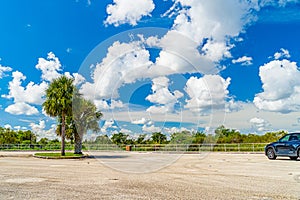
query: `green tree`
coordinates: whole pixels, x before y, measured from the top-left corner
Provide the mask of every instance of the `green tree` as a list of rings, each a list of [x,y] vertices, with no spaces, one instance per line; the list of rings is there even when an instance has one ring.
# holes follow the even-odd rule
[[[61,155],[64,156],[65,154],[65,140],[66,116],[71,116],[72,114],[72,103],[73,93],[75,89],[75,87],[73,84],[73,79],[69,78],[65,76],[61,76],[58,78],[53,80],[48,87],[46,91],[46,99],[44,103],[43,104],[43,108],[48,115],[52,117],[57,117],[57,118],[61,117]]]
[[[38,143],[39,144],[46,146],[49,142],[49,139],[47,138],[41,138]]]
[[[94,132],[96,132],[100,130],[99,124],[99,121],[103,115],[100,111],[97,111],[97,109],[94,103],[89,100],[84,99],[77,91],[74,95],[73,106],[73,124],[72,128],[74,132],[75,144],[75,154],[81,154],[82,146],[83,135],[87,133],[88,129]]]
[[[15,131],[8,128],[1,128],[0,131],[0,144],[15,144],[19,142],[18,138],[18,134]]]
[[[151,139],[152,143],[157,144],[162,144],[167,143],[167,139],[166,135],[163,134],[159,132],[154,132],[153,134],[152,132]]]
[[[193,133],[193,138],[192,143],[197,144],[201,144],[205,141],[206,137],[206,134],[202,132],[195,132],[197,133]]]
[[[139,135],[135,142],[137,144],[145,144],[147,142],[146,139],[146,134],[143,134]]]
[[[179,144],[191,144],[193,139],[192,138],[192,134],[188,131],[183,131],[181,132],[174,133],[171,135],[171,139],[170,143]]]
[[[261,135],[262,139],[262,142],[267,143],[276,141],[282,137],[286,134],[287,134],[287,132],[282,130],[283,131],[273,132],[269,132],[265,133],[262,137]]]
[[[94,142],[94,143],[99,144],[112,144],[112,142],[108,136],[106,135],[99,135],[101,136],[97,136]]]
[[[242,142],[242,138],[243,138],[239,131],[237,131],[233,129],[228,129],[223,125],[219,127],[215,130],[216,138],[218,139],[217,143],[238,143]]]
[[[243,143],[263,143],[264,141],[262,140],[262,136],[255,134],[251,134],[251,133],[247,135],[243,134],[242,137]]]
[[[18,132],[17,130],[17,134],[19,142],[19,143],[34,144],[36,143],[36,139],[37,139],[35,134],[30,131],[31,130],[23,131],[19,130]]]
[[[120,132],[121,133],[117,133],[113,134],[111,139],[113,143],[118,145],[127,144],[128,135],[125,134]]]

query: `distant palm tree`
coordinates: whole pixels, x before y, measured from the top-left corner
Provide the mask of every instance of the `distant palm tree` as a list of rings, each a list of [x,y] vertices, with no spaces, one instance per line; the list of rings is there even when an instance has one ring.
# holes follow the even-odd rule
[[[44,103],[43,104],[43,108],[48,115],[52,117],[56,117],[61,118],[61,155],[64,156],[65,154],[65,135],[66,116],[71,116],[72,114],[72,102],[73,94],[75,90],[75,86],[73,84],[73,79],[65,76],[61,76],[58,78],[53,80],[50,84],[46,91],[46,99]]]
[[[75,141],[75,154],[81,154],[82,146],[83,135],[87,133],[88,130],[92,130],[92,131],[96,132],[100,130],[98,121],[99,121],[102,116],[102,112],[98,111],[94,103],[89,100],[84,99],[77,91],[74,93],[73,102],[73,123],[75,123],[74,137]]]

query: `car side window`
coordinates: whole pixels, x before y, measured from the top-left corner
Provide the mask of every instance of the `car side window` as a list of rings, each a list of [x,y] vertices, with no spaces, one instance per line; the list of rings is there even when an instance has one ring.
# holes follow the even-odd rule
[[[297,141],[298,139],[297,135],[291,135],[289,139],[289,141]]]
[[[295,134],[290,137],[293,137],[289,139],[291,140],[297,140],[295,141],[299,140],[299,134]]]
[[[278,141],[282,142],[286,142],[289,141],[290,137],[290,135],[287,135],[283,137]]]

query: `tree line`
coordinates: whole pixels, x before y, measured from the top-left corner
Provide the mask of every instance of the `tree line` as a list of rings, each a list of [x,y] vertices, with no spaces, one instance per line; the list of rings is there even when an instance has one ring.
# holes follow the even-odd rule
[[[51,139],[46,138],[42,138],[38,140],[38,136],[30,130],[13,130],[9,128],[6,128],[0,127],[0,145],[7,144],[11,144],[32,145],[43,145],[41,146],[50,145],[59,145],[61,144],[59,140],[57,139],[49,140]],[[69,142],[70,144],[74,143],[71,139]]]
[[[6,128],[0,127],[0,144],[35,144],[37,139],[36,135],[29,130],[17,130],[17,131]]]
[[[225,144],[232,143],[268,143],[276,141],[287,133],[286,131],[268,132],[262,135],[254,134],[253,133],[247,134],[243,134],[238,131],[234,129],[229,129],[222,125],[216,129],[215,128],[214,134],[207,134],[203,132],[194,132],[184,131],[171,134],[168,138],[166,134],[159,132],[155,132],[150,135],[145,134],[141,134],[137,137],[134,138],[127,134],[121,133],[115,133],[110,137],[106,135],[102,135],[97,137],[94,141],[85,141],[85,143],[106,144],[126,145],[149,144],[168,144],[172,143],[181,144],[192,144],[213,143]]]
[[[150,144],[168,144],[172,143],[183,144],[192,144],[213,143],[225,144],[232,143],[267,143],[275,141],[283,136],[288,132],[282,131],[272,132],[268,132],[262,135],[252,134],[254,133],[246,134],[242,134],[238,131],[234,129],[229,129],[224,126],[220,126],[215,130],[214,134],[206,134],[203,132],[194,132],[194,133],[186,131],[174,133],[168,138],[167,135],[160,132],[155,132],[150,135],[144,134],[140,134],[139,136],[134,138],[127,134],[121,133],[115,133],[110,137],[106,135],[102,135],[97,137],[94,141],[86,141],[83,143],[106,144],[127,145]],[[51,140],[47,138],[42,138],[37,141],[37,135],[29,130],[14,130],[7,128],[0,127],[0,144],[37,144],[45,146],[46,145],[61,145],[61,142],[57,139]],[[74,145],[74,139],[71,134],[68,133],[67,142]]]

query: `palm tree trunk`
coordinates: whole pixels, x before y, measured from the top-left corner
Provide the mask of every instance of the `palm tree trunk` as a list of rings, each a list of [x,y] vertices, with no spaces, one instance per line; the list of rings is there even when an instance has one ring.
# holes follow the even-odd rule
[[[61,144],[61,156],[65,156],[65,114],[63,111],[62,115],[62,119],[61,134],[61,141],[62,139]]]
[[[74,151],[76,151],[73,153],[78,154],[82,154],[82,134],[80,133],[76,133],[75,136],[75,149]]]

